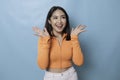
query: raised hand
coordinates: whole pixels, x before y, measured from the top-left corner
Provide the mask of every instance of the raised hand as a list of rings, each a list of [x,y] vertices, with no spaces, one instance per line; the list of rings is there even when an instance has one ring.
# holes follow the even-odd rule
[[[77,37],[80,33],[86,31],[83,29],[87,26],[83,25],[81,25],[77,26],[74,30],[72,27],[71,35],[77,35]]]
[[[45,37],[50,35],[49,34],[46,29],[46,28],[42,30],[41,30],[37,27],[36,26],[32,27],[32,28],[35,33],[34,35],[41,37]]]

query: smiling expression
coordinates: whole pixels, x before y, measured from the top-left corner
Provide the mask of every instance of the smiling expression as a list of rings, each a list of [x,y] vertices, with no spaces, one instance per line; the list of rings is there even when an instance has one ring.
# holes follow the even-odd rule
[[[48,19],[49,25],[50,23],[53,29],[53,33],[62,33],[62,32],[66,26],[66,17],[64,12],[58,9],[57,10],[53,12],[52,16],[51,16],[49,21]]]

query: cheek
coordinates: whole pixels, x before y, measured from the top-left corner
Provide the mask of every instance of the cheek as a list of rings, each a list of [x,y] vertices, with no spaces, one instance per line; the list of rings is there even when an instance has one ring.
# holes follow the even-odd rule
[[[56,21],[54,19],[53,21],[52,19],[51,24],[55,25]]]
[[[53,27],[55,25],[54,22],[51,22],[51,24],[49,24]]]
[[[67,23],[66,24],[66,20],[64,23],[65,27]]]
[[[60,21],[64,24],[66,24],[66,20],[62,20]]]
[[[68,21],[64,20],[63,21],[66,26],[66,22]]]

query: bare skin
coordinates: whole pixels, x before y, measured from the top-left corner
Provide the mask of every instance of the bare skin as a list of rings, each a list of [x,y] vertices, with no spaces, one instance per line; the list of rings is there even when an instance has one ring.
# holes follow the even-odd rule
[[[52,33],[53,31],[53,33],[56,37],[56,39],[58,39],[59,44],[61,47],[62,39],[62,32],[66,25],[66,17],[64,13],[65,12],[63,12],[60,10],[56,10],[52,15],[50,19],[49,21],[48,19],[49,24],[51,24],[53,29]],[[46,28],[42,30],[37,27],[33,27],[33,31],[34,31],[36,36],[41,37],[48,37],[46,36],[50,37],[49,33],[47,32]],[[72,27],[71,35],[76,35],[77,37],[80,33],[86,31],[83,29],[87,26],[83,25],[81,25],[77,26],[74,30]],[[48,71],[53,72],[54,72],[58,73],[63,72],[69,68],[55,69],[53,69],[49,68]]]
[[[34,36],[35,35],[39,37],[44,37],[49,36],[49,34],[46,29],[42,30],[37,27],[33,27],[33,31],[35,32]],[[74,30],[72,27],[71,35],[77,35],[77,37],[80,33],[86,31],[83,29],[87,26],[81,25],[77,26]],[[47,70],[51,72],[60,73],[66,71],[69,67],[68,68],[58,69],[49,69]],[[58,37],[56,37],[58,40],[60,45],[61,45],[62,37],[60,34],[55,35]]]

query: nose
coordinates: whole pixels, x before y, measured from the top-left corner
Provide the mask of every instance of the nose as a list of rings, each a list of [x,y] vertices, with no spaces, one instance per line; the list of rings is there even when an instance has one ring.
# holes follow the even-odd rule
[[[58,22],[61,23],[62,22],[61,18],[58,18]]]

